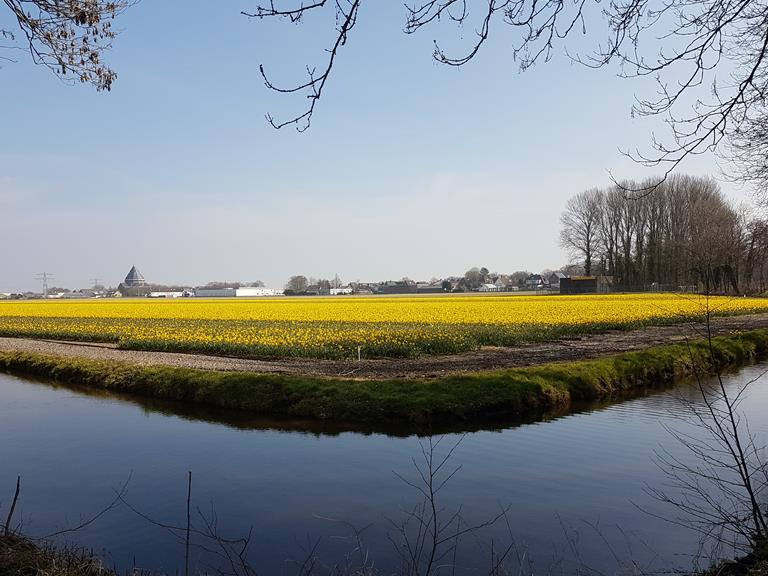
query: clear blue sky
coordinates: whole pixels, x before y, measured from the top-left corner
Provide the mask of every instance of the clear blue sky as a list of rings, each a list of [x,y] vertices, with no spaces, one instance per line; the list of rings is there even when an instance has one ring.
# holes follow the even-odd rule
[[[431,59],[433,37],[462,40],[449,25],[406,37],[402,32],[404,9],[396,2],[367,2],[307,133],[273,129],[263,119],[267,111],[283,117],[299,110],[304,101],[276,96],[264,87],[257,69],[262,62],[278,81],[302,80],[305,63],[319,63],[330,37],[322,22],[308,21],[304,27],[246,19],[239,11],[253,9],[254,2],[169,1],[139,3],[118,21],[122,32],[108,58],[119,75],[112,93],[96,93],[90,86],[67,86],[19,52],[19,61],[0,68],[3,95],[0,119],[0,292],[37,288],[36,272],[54,272],[57,286],[85,287],[94,276],[116,286],[134,263],[149,281],[192,284],[212,280],[260,280],[280,288],[292,274],[366,281],[406,276],[421,279],[460,273],[474,265],[505,272],[559,267],[568,259],[558,246],[559,216],[568,197],[586,188],[609,185],[609,169],[620,178],[639,178],[652,174],[622,157],[618,148],[647,147],[652,130],[664,135],[659,119],[631,119],[630,110],[635,93],[648,95],[653,85],[616,78],[616,69],[594,71],[572,64],[562,56],[521,75],[511,57],[513,35],[501,26],[478,58],[460,70],[440,66]],[[719,175],[713,157],[701,156],[683,166],[687,173]],[[737,201],[748,199],[745,191],[726,190]],[[9,25],[7,12],[0,11],[0,27]]]

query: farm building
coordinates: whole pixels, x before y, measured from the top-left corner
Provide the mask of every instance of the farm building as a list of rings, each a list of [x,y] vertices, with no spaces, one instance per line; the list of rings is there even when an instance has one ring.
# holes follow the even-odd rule
[[[270,288],[260,287],[242,287],[235,289],[235,297],[245,297],[249,298],[254,297],[259,297],[283,295],[283,291]]]
[[[304,293],[305,295],[314,296],[323,296],[330,295],[330,285],[326,283],[327,284],[314,284],[307,287]]]
[[[446,290],[441,283],[434,284],[426,282],[417,283],[417,293],[427,293],[425,294],[434,293],[442,293],[446,292]]]
[[[195,297],[211,298],[222,297],[236,297],[236,288],[199,288],[195,290]]]
[[[153,291],[148,294],[148,298],[179,298],[184,297],[185,293],[182,291]]]
[[[580,277],[562,278],[559,285],[561,294],[580,294],[595,293],[597,292],[598,284],[597,278],[592,276],[584,276]]]
[[[377,292],[380,294],[412,294],[417,293],[417,286],[415,282],[409,281],[388,281],[378,286]]]

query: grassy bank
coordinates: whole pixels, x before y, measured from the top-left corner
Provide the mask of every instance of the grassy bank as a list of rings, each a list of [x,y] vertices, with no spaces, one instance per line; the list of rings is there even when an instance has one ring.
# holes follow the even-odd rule
[[[115,572],[105,568],[91,553],[84,550],[72,550],[65,548],[57,548],[45,544],[41,545],[21,536],[14,534],[5,535],[0,534],[0,576],[115,576]]]
[[[696,341],[689,345],[677,344],[584,361],[552,364],[526,368],[448,376],[435,379],[359,380],[234,372],[217,372],[174,367],[132,365],[124,363],[49,356],[18,352],[0,352],[0,371],[31,376],[118,392],[246,411],[263,415],[373,423],[437,423],[466,422],[533,415],[579,400],[599,399],[627,391],[670,384],[675,378],[691,374],[694,370],[712,371],[707,341]],[[713,342],[715,364],[719,367],[737,366],[768,355],[768,329],[716,337]]]

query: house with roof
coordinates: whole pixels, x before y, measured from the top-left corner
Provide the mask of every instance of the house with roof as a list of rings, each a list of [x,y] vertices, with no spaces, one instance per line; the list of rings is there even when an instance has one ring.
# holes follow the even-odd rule
[[[508,291],[512,289],[513,282],[509,276],[505,274],[503,274],[491,279],[491,282],[497,287],[498,291]]]
[[[559,289],[561,280],[569,277],[561,272],[553,272],[548,279],[549,284],[551,289]]]
[[[539,290],[543,289],[547,287],[547,281],[539,274],[531,274],[525,279],[524,284],[526,290]]]

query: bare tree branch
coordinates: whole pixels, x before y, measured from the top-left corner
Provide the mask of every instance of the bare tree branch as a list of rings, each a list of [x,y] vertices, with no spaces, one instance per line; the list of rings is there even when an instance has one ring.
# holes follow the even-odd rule
[[[133,0],[1,0],[4,5],[11,11],[34,62],[48,68],[64,80],[91,84],[98,90],[110,90],[117,75],[102,59],[103,53],[109,50],[117,33],[113,27],[113,20],[135,1]],[[17,40],[16,34],[9,30],[0,30],[0,37],[10,41]],[[20,48],[12,44],[9,48]]]
[[[461,28],[475,26],[474,37],[463,53],[449,56],[436,39],[433,56],[437,62],[450,66],[463,66],[475,58],[489,38],[494,24],[506,25],[513,30],[514,46],[512,54],[522,70],[550,59],[556,49],[576,31],[586,35],[605,34],[605,40],[585,55],[572,55],[573,60],[593,69],[618,64],[622,78],[650,77],[656,79],[658,91],[655,96],[636,99],[633,115],[663,117],[669,129],[668,139],[651,138],[650,151],[623,152],[645,166],[665,168],[660,179],[643,184],[647,187],[633,192],[650,193],[688,157],[714,151],[734,163],[742,177],[768,196],[768,137],[766,131],[768,84],[768,0],[613,0],[603,8],[598,0],[420,0],[414,5],[407,4],[404,33],[413,34],[444,21]],[[334,3],[318,0],[285,8],[276,7],[274,0],[246,15],[257,18],[276,17],[299,23],[307,13],[333,9],[336,15],[335,41],[327,51],[329,56],[321,73],[308,67],[307,81],[288,88],[276,87],[259,68],[269,89],[284,93],[305,92],[310,101],[308,109],[283,123],[266,116],[275,129],[294,124],[301,130],[306,130],[339,53],[355,23],[361,0],[338,0]],[[603,15],[607,30],[588,30],[586,14]]]
[[[335,0],[334,5],[337,23],[336,30],[336,38],[331,48],[327,50],[328,56],[326,63],[322,71],[318,74],[315,68],[307,67],[307,81],[287,88],[277,86],[268,78],[263,65],[258,68],[266,86],[271,90],[285,94],[290,94],[299,92],[306,93],[306,97],[310,102],[308,108],[303,112],[285,121],[278,121],[270,114],[266,115],[267,120],[274,128],[279,129],[289,125],[295,126],[300,133],[309,128],[315,108],[322,95],[324,88],[333,68],[340,49],[345,46],[350,32],[354,27],[357,21],[358,11],[362,0]],[[268,7],[259,6],[254,13],[243,13],[247,16],[260,19],[269,17],[286,18],[292,22],[299,22],[307,12],[326,6],[326,0],[322,0],[308,5],[302,4],[296,8],[285,10],[276,9],[272,1]]]

